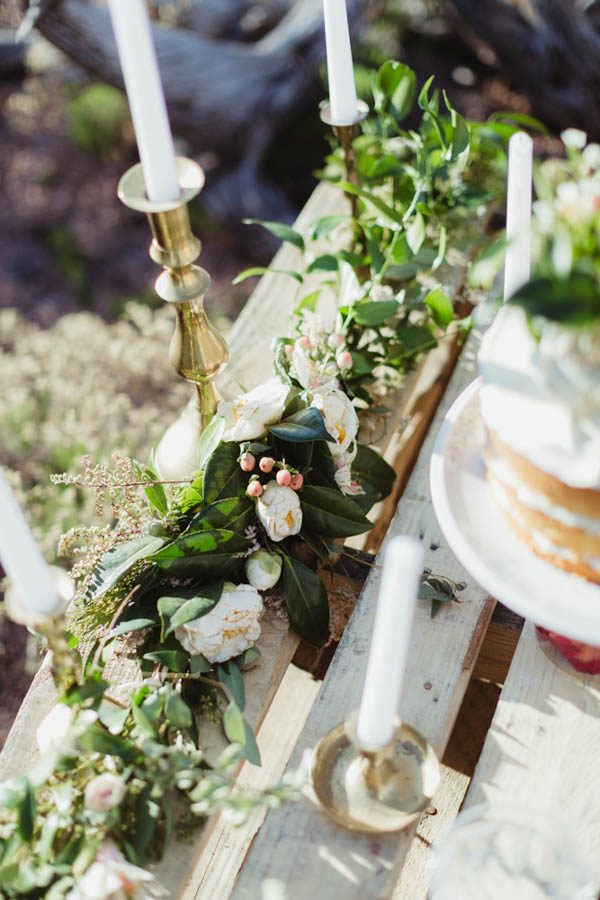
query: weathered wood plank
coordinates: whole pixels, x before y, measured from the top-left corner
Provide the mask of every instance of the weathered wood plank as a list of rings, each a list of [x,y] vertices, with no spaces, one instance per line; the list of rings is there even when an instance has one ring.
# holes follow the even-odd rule
[[[555,666],[537,646],[533,625],[528,622],[524,628],[465,803],[466,808],[487,801],[491,807],[530,809],[533,817],[566,825],[600,883],[598,860],[600,856],[600,780],[597,772],[600,753],[600,689],[593,679],[578,680]]]
[[[420,537],[426,549],[426,564],[467,585],[460,605],[453,604],[441,610],[433,621],[425,603],[418,609],[401,708],[402,716],[423,732],[441,754],[447,742],[495,603],[467,576],[445,543],[433,515],[428,488],[428,465],[435,434],[447,409],[472,378],[471,366],[459,364],[437,414],[412,476],[390,526],[388,534],[408,533]],[[397,875],[410,846],[412,834],[376,837],[352,834],[334,825],[314,803],[309,789],[303,801],[268,816],[246,859],[232,895],[237,900],[260,897],[266,885],[271,885],[286,900],[340,896],[347,900],[390,896],[397,882]],[[358,705],[367,655],[381,570],[377,566],[371,573],[293,755],[291,765],[297,764],[305,749],[314,747],[318,739]]]

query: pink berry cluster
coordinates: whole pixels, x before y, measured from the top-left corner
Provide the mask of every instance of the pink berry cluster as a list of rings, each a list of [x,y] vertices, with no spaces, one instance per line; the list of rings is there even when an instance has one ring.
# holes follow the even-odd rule
[[[275,478],[278,484],[283,487],[290,487],[297,492],[302,488],[304,481],[303,475],[287,466],[284,462],[279,462],[272,458],[265,456],[259,460],[258,467],[263,474],[271,474],[274,468],[278,468]],[[256,459],[253,454],[246,452],[241,455],[239,462],[241,470],[249,474],[256,469]],[[257,498],[262,495],[264,487],[256,473],[250,481],[246,492],[249,497]]]

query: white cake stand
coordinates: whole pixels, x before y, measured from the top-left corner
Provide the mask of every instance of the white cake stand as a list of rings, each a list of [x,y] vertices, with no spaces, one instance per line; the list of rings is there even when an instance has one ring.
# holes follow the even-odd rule
[[[497,510],[489,494],[484,477],[483,449],[485,442],[485,433],[479,410],[479,393],[481,379],[477,379],[457,399],[445,417],[435,443],[430,466],[430,480],[432,501],[439,524],[453,552],[478,583],[509,608],[539,625],[572,639],[600,646],[600,588],[581,578],[558,569],[537,556],[515,535]]]

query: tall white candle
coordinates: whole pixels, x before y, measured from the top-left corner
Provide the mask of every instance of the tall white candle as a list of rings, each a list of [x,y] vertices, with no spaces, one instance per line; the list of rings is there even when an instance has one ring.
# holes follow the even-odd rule
[[[25,610],[41,617],[52,617],[63,609],[63,600],[59,597],[49,570],[32,535],[26,520],[7,482],[0,473],[0,561],[18,598],[20,606]]]
[[[324,11],[326,46],[331,117],[334,124],[343,125],[355,122],[358,109],[346,5],[345,0],[324,0]]]
[[[143,170],[148,200],[157,203],[176,201],[180,195],[176,169],[174,148],[149,20],[143,0],[109,0],[109,7]]]
[[[387,744],[393,735],[409,648],[420,574],[423,560],[423,551],[420,542],[410,537],[403,536],[391,539],[385,551],[384,565],[364,686],[357,722],[357,738],[360,748],[369,751],[378,750]]]
[[[512,136],[509,142],[508,166],[507,205],[506,234],[508,243],[506,254],[504,282],[504,301],[508,299],[522,286],[529,281],[531,269],[531,222],[533,143],[531,138],[523,132],[518,132]]]

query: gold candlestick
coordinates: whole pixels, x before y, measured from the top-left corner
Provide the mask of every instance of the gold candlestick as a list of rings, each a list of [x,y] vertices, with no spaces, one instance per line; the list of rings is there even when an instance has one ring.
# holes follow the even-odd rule
[[[174,305],[176,314],[175,332],[170,344],[169,357],[171,364],[180,376],[195,385],[197,393],[197,429],[193,437],[196,443],[202,431],[210,422],[216,410],[219,397],[213,382],[226,366],[228,359],[228,348],[225,340],[208,318],[204,309],[204,298],[210,286],[210,277],[204,269],[194,264],[202,249],[201,242],[192,234],[187,205],[201,191],[205,180],[202,168],[190,159],[177,158],[177,171],[182,195],[176,202],[153,203],[147,199],[142,167],[140,163],[125,173],[119,184],[118,195],[125,206],[147,214],[153,238],[149,252],[152,259],[165,268],[155,283],[156,292],[163,300]],[[182,448],[182,458],[193,458],[189,448]]]
[[[441,775],[439,762],[433,748],[422,735],[409,725],[398,721],[392,741],[381,750],[370,752],[361,749],[356,740],[356,728],[357,712],[323,738],[316,747],[313,759],[312,776],[314,790],[325,811],[338,823],[349,830],[366,833],[382,833],[402,830],[417,819],[430,802],[438,786]]]
[[[327,125],[332,128],[333,133],[339,143],[342,150],[345,172],[345,182],[355,185],[357,181],[355,164],[356,160],[353,144],[354,140],[360,133],[362,123],[369,113],[369,106],[363,101],[357,101],[357,114],[354,121],[344,124],[335,124],[332,118],[330,104],[324,101],[320,107],[320,118]],[[358,206],[358,200],[356,195],[350,195],[353,217],[357,218]]]

